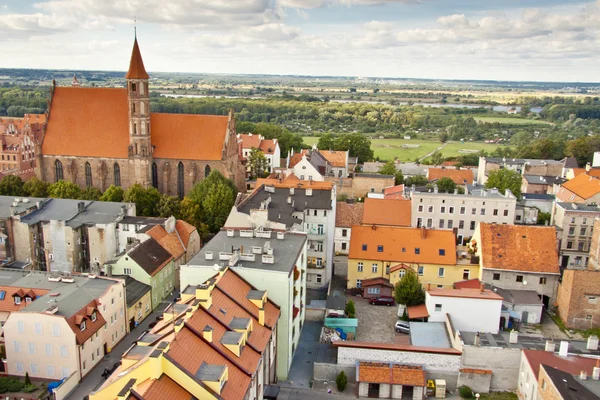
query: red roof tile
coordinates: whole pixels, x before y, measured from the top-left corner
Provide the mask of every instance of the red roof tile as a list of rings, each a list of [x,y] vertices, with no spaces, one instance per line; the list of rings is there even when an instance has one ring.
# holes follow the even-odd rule
[[[429,181],[438,180],[444,177],[447,177],[453,180],[453,182],[459,185],[472,184],[474,179],[474,175],[472,170],[468,169],[461,169],[459,170],[451,168],[450,169],[442,168],[429,168],[427,173],[427,177]]]
[[[370,225],[382,225],[406,227],[411,227],[411,200],[378,199],[372,198],[367,198],[364,203],[363,224]]]
[[[364,208],[364,203],[359,203],[349,204],[345,202],[337,202],[336,209],[336,227],[344,227],[349,228],[355,225],[359,225],[362,223]]]
[[[159,379],[155,380],[143,395],[144,400],[162,400],[166,399],[173,400],[188,400],[194,397],[186,390],[166,375],[163,374]]]
[[[463,281],[455,282],[454,284],[454,288],[459,289],[479,289],[481,286],[481,281],[478,279],[472,279]]]
[[[4,291],[4,295],[0,301],[0,312],[12,312],[17,311],[23,308],[29,304],[22,297],[20,304],[15,304],[14,299],[14,295],[19,292],[24,293],[23,289],[17,287],[5,286],[0,286],[0,293]],[[36,296],[42,296],[49,292],[49,290],[36,288],[34,292]],[[30,289],[25,289],[29,292],[33,291]],[[35,297],[35,296],[31,298],[35,301]],[[23,295],[20,296],[24,297]]]
[[[407,311],[409,319],[411,319],[426,318],[430,316],[428,312],[427,308],[425,304],[421,304],[421,305],[407,307]]]
[[[101,313],[97,311],[98,307],[97,306],[96,300],[93,300],[76,313],[66,320],[67,322],[75,334],[77,343],[80,345],[84,343],[97,331],[101,329],[106,323],[106,322]],[[86,316],[88,307],[93,307],[96,311],[96,320],[92,321],[91,317]],[[83,320],[86,326],[84,331],[82,331],[80,325]]]
[[[166,231],[162,225],[156,225],[146,232],[146,233],[160,244],[164,248],[176,259],[185,253],[185,249],[174,231],[170,234]]]
[[[189,245],[189,242],[191,234],[195,231],[196,231],[196,227],[182,220],[177,220],[175,226],[175,228],[177,231],[181,240],[186,248],[187,249]]]
[[[347,167],[348,156],[348,152],[346,151],[322,150],[318,150],[321,154],[332,166],[344,168]]]
[[[242,142],[242,148],[248,148],[250,149],[255,148],[259,148],[261,140],[260,139],[260,135],[250,134],[239,134],[238,136],[238,140]]]
[[[394,384],[412,386],[425,386],[426,382],[425,376],[425,372],[421,366],[414,366],[374,362],[360,361],[358,367],[358,382]]]
[[[582,371],[586,371],[588,376],[592,376],[593,370],[597,363],[597,359],[571,355],[564,357],[559,356],[554,353],[541,350],[523,350],[523,354],[532,369],[535,376],[538,377],[540,364],[543,364],[555,368],[573,375],[577,375]]]
[[[265,139],[261,141],[259,148],[264,154],[274,154],[276,146],[277,146],[277,140],[275,139]]]
[[[389,287],[393,287],[393,286],[388,280],[384,278],[378,277],[379,278],[374,278],[363,280],[361,285],[362,287],[366,287],[380,285]]]
[[[290,156],[289,167],[289,168],[293,168],[296,164],[302,160],[303,155],[308,155],[308,150],[306,149],[301,150],[301,151]]]

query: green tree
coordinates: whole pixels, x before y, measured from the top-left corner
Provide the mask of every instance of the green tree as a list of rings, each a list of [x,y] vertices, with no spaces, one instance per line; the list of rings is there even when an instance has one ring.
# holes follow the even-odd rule
[[[146,189],[139,184],[134,184],[125,191],[123,198],[125,202],[131,202],[136,204],[136,215],[152,217],[157,215],[156,210],[161,196],[157,189],[153,187]]]
[[[507,169],[499,169],[489,173],[488,179],[485,185],[486,188],[497,188],[504,195],[507,188],[518,198],[522,197],[521,196],[521,190],[522,178],[521,174],[516,171],[511,170]]]
[[[123,188],[119,186],[111,185],[106,190],[102,195],[99,200],[101,201],[112,202],[123,202],[124,192]]]
[[[72,199],[79,199],[82,192],[79,186],[71,182],[60,180],[58,182],[51,184],[48,188],[48,195],[53,198]]]
[[[303,148],[303,140],[301,135],[292,133],[287,129],[277,125],[265,123],[258,123],[255,125],[254,134],[260,134],[267,139],[277,139],[281,152],[281,157],[287,157],[289,151],[293,148],[297,150]]]
[[[22,196],[26,194],[23,188],[24,183],[20,177],[16,175],[5,175],[0,182],[0,195],[9,196]]]
[[[162,193],[157,208],[157,212],[159,217],[166,218],[173,216],[179,219],[181,215],[181,202],[177,196],[170,196]]]
[[[567,156],[575,157],[577,160],[580,167],[584,167],[587,163],[592,161],[593,155],[595,151],[600,151],[600,136],[598,135],[588,137],[583,137],[573,140],[567,142],[565,152]]]
[[[255,128],[256,130],[256,125],[253,123],[245,121],[237,120],[236,118],[236,132],[241,133],[254,133]]]
[[[452,179],[447,177],[443,177],[436,181],[436,183],[439,192],[445,192],[452,193],[458,187]]]
[[[437,151],[436,151],[430,156],[429,161],[431,164],[432,165],[440,165],[443,163],[444,159],[444,158],[441,152]]]
[[[261,150],[254,148],[252,148],[249,155],[247,160],[250,171],[250,177],[253,179],[264,178],[266,174],[268,174],[269,163],[267,158]]]
[[[360,133],[353,133],[351,134],[345,134],[338,136],[335,140],[335,150],[349,151],[349,155],[353,157],[358,157],[358,161],[362,163],[373,159],[373,151],[371,148],[371,142],[369,138]]]
[[[331,134],[325,134],[320,137],[318,142],[317,147],[322,150],[335,150],[335,137]]]
[[[26,182],[23,186],[23,190],[27,196],[42,198],[48,196],[48,190],[49,184],[45,182],[40,180],[36,177],[33,177]]]
[[[379,174],[388,175],[395,175],[397,171],[395,164],[393,161],[387,161],[379,170]]]
[[[412,185],[419,186],[425,186],[428,182],[427,178],[425,176],[421,175],[414,175],[416,176],[409,177],[404,180],[405,185],[412,186]]]
[[[336,378],[336,384],[338,391],[343,392],[345,389],[347,385],[347,378],[344,371],[341,371]]]
[[[237,189],[233,181],[224,177],[219,171],[213,171],[208,177],[194,186],[188,195],[190,201],[199,207],[192,209],[193,213],[189,216],[197,219],[197,224],[193,224],[200,230],[199,224],[205,224],[210,232],[217,232],[224,224],[234,204],[237,193]],[[182,205],[182,212],[184,212]]]
[[[353,300],[349,300],[346,305],[345,309],[346,315],[350,318],[355,318],[356,314],[355,304],[354,304]]]
[[[440,134],[439,137],[441,143],[445,143],[447,142],[449,138],[449,134],[445,132],[444,132]]]
[[[87,200],[94,201],[99,200],[102,195],[102,192],[97,188],[92,186],[88,186],[82,191],[80,196],[79,199],[83,200]]]
[[[424,304],[425,300],[425,292],[420,282],[419,282],[417,274],[412,270],[407,270],[406,275],[398,282],[396,284],[394,288],[394,298],[398,304],[401,304],[407,306],[412,306]]]
[[[208,238],[210,234],[209,230],[207,225],[202,222],[201,213],[201,206],[189,198],[186,195],[180,203],[180,218],[196,227],[200,236],[204,239]]]
[[[538,212],[537,225],[546,225],[546,223],[550,224],[549,223],[551,219],[551,214],[540,211]]]
[[[24,384],[27,386],[31,385],[31,380],[29,375],[28,372],[26,372]]]

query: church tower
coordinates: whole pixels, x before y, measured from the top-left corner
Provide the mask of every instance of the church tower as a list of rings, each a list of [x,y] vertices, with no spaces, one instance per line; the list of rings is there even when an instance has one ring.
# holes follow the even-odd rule
[[[127,81],[128,104],[129,118],[129,150],[128,148],[129,159],[134,161],[135,166],[131,175],[132,183],[139,183],[146,187],[150,185],[150,167],[152,163],[152,152],[149,95],[149,76],[146,72],[141,54],[139,48],[136,35],[131,56],[129,69],[125,77]]]

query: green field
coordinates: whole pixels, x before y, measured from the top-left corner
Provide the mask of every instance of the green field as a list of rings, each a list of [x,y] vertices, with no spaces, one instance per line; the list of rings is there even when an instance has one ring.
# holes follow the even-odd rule
[[[503,117],[481,116],[473,116],[474,119],[479,122],[496,123],[516,125],[540,125],[549,124],[549,122],[538,120],[534,120],[522,118]]]
[[[413,161],[418,157],[422,157],[429,153],[434,151],[442,145],[439,141],[414,140],[394,139],[371,139],[371,145],[375,156],[385,160],[392,160],[397,157],[400,161]],[[494,144],[487,144],[479,142],[467,142],[463,143],[455,142],[448,142],[441,151],[444,157],[458,156],[468,154],[459,150],[474,150],[479,151],[484,150],[488,152],[494,151],[499,146]],[[304,143],[308,145],[317,144],[319,137],[303,137]],[[419,148],[403,148],[402,144],[419,145]]]

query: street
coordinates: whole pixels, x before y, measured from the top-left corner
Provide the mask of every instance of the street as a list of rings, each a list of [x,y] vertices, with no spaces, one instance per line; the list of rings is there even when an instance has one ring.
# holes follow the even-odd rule
[[[115,362],[121,361],[122,356],[125,352],[138,338],[145,330],[149,329],[150,323],[155,322],[157,317],[162,314],[162,312],[169,303],[163,302],[144,320],[134,329],[108,354],[104,358],[101,362],[97,364],[93,370],[89,373],[84,378],[70,395],[67,400],[80,400],[91,393],[101,384],[106,380],[101,376],[105,368],[111,369]]]

